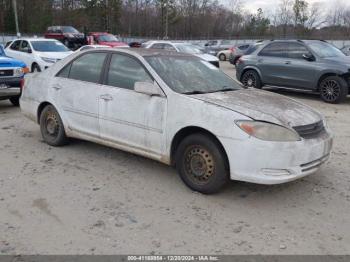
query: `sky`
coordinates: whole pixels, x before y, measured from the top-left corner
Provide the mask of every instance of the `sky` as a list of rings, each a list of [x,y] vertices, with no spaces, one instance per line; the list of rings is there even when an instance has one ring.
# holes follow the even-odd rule
[[[241,0],[242,6],[243,6],[245,10],[255,13],[258,8],[262,8],[265,13],[273,12],[280,2],[280,0]],[[347,1],[345,0],[307,0],[310,6],[315,3],[319,3],[322,7],[322,9],[326,10],[331,7],[340,2],[347,3]],[[230,0],[228,0],[229,3]]]

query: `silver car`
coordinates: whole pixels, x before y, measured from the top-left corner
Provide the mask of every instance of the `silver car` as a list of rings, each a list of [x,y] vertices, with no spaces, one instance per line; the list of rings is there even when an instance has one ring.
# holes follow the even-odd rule
[[[271,85],[280,87],[319,92],[321,97],[325,102],[332,103],[338,103],[344,100],[349,93],[350,73],[349,74],[350,62],[350,58],[345,55],[336,47],[324,41],[316,40],[283,40],[273,41],[266,42],[249,55],[242,56],[236,63],[236,77],[247,87],[261,88],[265,85]]]

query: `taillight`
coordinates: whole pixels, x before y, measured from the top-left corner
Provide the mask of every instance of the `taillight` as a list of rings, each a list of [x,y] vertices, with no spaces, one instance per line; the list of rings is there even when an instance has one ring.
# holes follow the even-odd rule
[[[241,63],[245,61],[244,60],[242,57],[239,57],[236,62],[236,66],[237,65]]]

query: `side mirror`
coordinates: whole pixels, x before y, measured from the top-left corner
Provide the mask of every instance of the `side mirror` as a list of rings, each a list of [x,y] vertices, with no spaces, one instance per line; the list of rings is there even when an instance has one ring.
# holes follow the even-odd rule
[[[305,60],[310,61],[315,61],[315,57],[311,54],[303,54],[302,56]]]
[[[205,43],[206,48],[208,45],[209,47],[209,43]]]
[[[163,96],[163,94],[158,85],[154,83],[146,82],[135,82],[134,87],[134,91],[136,92],[145,94],[151,96]]]

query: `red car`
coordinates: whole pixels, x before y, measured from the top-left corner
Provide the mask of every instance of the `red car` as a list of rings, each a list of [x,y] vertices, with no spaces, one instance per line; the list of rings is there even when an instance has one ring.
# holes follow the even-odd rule
[[[95,44],[102,45],[106,45],[112,47],[129,47],[127,44],[121,41],[113,35],[105,32],[90,32],[88,38],[88,44],[92,45]]]

